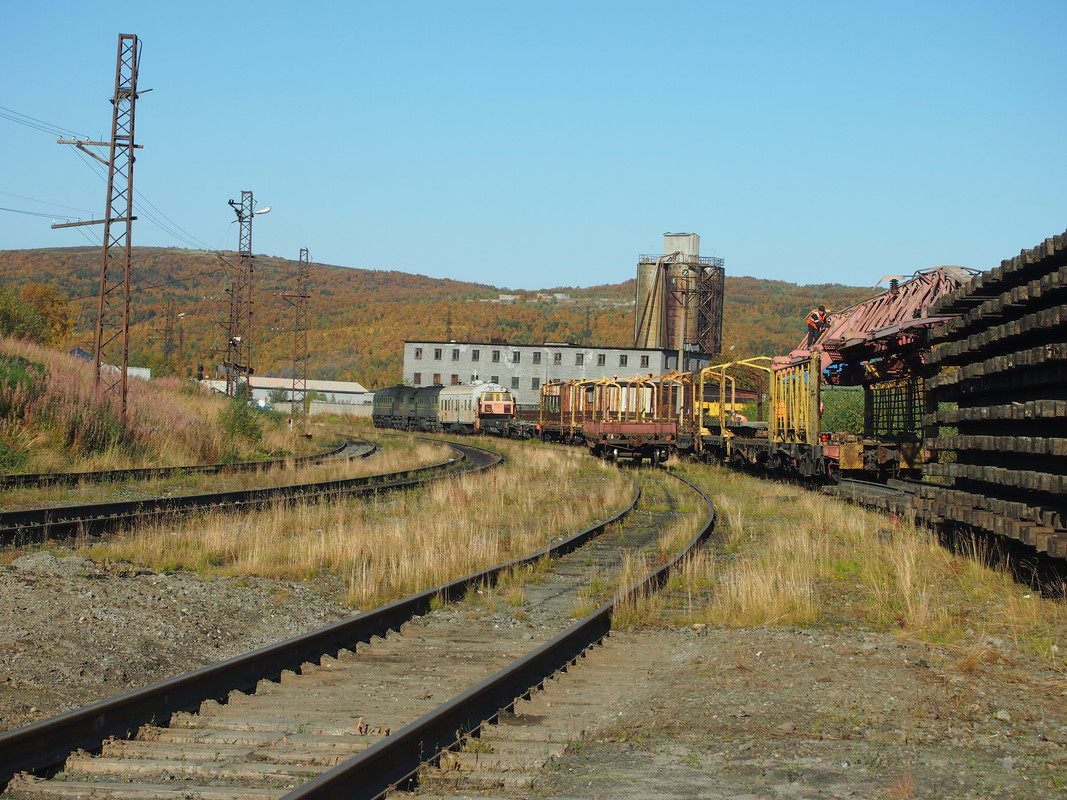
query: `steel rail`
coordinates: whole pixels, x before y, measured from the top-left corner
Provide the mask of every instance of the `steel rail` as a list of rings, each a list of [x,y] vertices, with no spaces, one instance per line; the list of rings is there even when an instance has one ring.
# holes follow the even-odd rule
[[[700,530],[675,557],[626,589],[569,629],[486,680],[349,760],[284,796],[283,800],[373,800],[415,775],[422,764],[432,760],[505,710],[557,672],[576,660],[587,648],[601,641],[609,634],[615,604],[654,587],[661,587],[673,569],[713,532],[715,518],[714,509],[707,495],[684,477],[669,473],[699,493],[707,505],[708,515]]]
[[[69,485],[81,483],[100,483],[149,480],[167,477],[176,474],[217,474],[245,472],[267,469],[286,468],[290,462],[295,466],[313,463],[340,455],[346,448],[360,440],[349,440],[339,446],[318,454],[287,459],[273,459],[261,461],[166,467],[151,467],[82,472],[8,474],[0,475],[0,491],[16,488]]]
[[[468,575],[387,605],[305,634],[112,698],[14,730],[0,734],[0,788],[18,772],[41,770],[60,765],[75,749],[98,750],[106,737],[128,737],[144,724],[165,724],[176,712],[195,711],[206,699],[225,703],[231,691],[253,691],[260,680],[278,680],[285,669],[299,672],[304,663],[319,661],[325,655],[336,656],[338,652],[394,630],[413,617],[427,613],[438,598],[450,601],[462,597],[468,588],[490,581],[503,571],[571,552],[633,511],[641,494],[635,482],[631,504],[614,516],[537,553]],[[469,445],[451,445],[480,450]]]
[[[282,500],[293,501],[312,496],[338,495],[401,489],[420,483],[428,472],[446,470],[467,458],[460,452],[459,456],[437,464],[386,474],[265,488],[146,499],[0,512],[0,545],[20,545],[43,541],[50,536],[60,538],[74,534],[91,535],[114,529],[123,523],[148,517],[158,517],[214,508],[247,509]],[[470,445],[448,444],[457,453]]]

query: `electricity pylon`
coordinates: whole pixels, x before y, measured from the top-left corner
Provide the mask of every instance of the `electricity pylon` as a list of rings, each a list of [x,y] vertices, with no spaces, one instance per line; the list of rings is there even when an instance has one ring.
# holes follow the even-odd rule
[[[94,340],[95,385],[120,395],[122,416],[126,416],[131,274],[131,232],[133,217],[133,177],[134,151],[140,147],[134,141],[135,104],[138,96],[137,80],[141,46],[136,35],[119,34],[113,106],[113,123],[110,143],[60,139],[58,143],[74,145],[108,167],[108,197],[104,220],[54,223],[52,229],[104,223],[104,231],[98,314]],[[111,157],[106,161],[90,147],[109,147]]]

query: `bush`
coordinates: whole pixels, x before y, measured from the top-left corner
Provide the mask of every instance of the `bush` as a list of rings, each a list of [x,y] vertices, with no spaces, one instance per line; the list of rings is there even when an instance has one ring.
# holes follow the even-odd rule
[[[243,439],[253,443],[260,441],[263,436],[262,425],[256,410],[249,402],[247,390],[239,392],[226,406],[220,414],[219,420],[223,431],[231,437]]]
[[[12,473],[17,472],[23,469],[27,460],[27,454],[14,446],[6,440],[0,439],[0,471],[7,473]]]
[[[8,419],[15,415],[22,417],[29,402],[36,399],[42,395],[46,386],[45,376],[46,372],[43,364],[31,361],[22,356],[0,353],[0,418]]]
[[[26,303],[11,286],[0,287],[0,335],[37,342],[44,342],[48,339],[47,322],[38,311]]]

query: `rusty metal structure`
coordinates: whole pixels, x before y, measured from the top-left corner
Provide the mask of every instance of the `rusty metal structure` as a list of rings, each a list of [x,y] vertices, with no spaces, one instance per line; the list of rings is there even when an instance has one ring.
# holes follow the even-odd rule
[[[911,277],[884,277],[878,283],[888,282],[888,288],[880,294],[842,310],[830,313],[829,325],[816,342],[812,350],[819,356],[826,383],[840,386],[862,386],[864,390],[864,438],[914,443],[921,439],[921,420],[925,408],[924,385],[925,364],[930,348],[928,338],[930,331],[947,322],[950,317],[934,314],[931,310],[938,301],[966,283],[977,271],[959,267],[943,266],[916,271]],[[808,359],[809,353],[802,345],[779,363]],[[909,468],[919,468],[917,447],[907,447]],[[843,463],[856,468],[864,467],[846,457]]]
[[[309,318],[308,302],[310,298],[310,267],[309,252],[307,248],[302,248],[300,252],[296,291],[292,293],[279,295],[294,308],[293,345],[293,372],[290,398],[291,406],[290,416],[294,429],[306,434],[307,422],[307,370],[309,358],[308,344]]]
[[[110,143],[60,139],[59,144],[71,144],[108,167],[107,202],[104,220],[53,223],[52,228],[59,228],[104,223],[103,249],[97,319],[93,349],[96,385],[120,398],[121,414],[125,416],[127,408],[131,270],[131,233],[133,216],[133,173],[135,142],[135,109],[138,96],[137,81],[141,48],[137,35],[119,34],[113,99],[112,131]],[[106,161],[88,147],[109,147],[109,157]]]
[[[694,349],[704,354],[715,355],[721,351],[724,262],[721,258],[699,256],[699,236],[695,234],[668,234],[664,235],[664,255],[640,255],[637,271],[634,347],[674,349],[680,352],[678,370],[684,371],[685,352]]]
[[[252,220],[255,213],[252,191],[242,191],[241,201],[228,200],[236,215],[239,227],[238,263],[231,271],[230,285],[227,290],[229,297],[228,341],[224,365],[226,373],[226,394],[232,398],[238,394],[243,375],[245,384],[254,372],[252,360],[253,273],[252,234]]]

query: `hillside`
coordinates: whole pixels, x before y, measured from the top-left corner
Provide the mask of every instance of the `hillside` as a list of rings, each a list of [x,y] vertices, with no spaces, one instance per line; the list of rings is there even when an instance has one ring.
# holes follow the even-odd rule
[[[632,342],[635,280],[588,288],[557,288],[534,293],[397,272],[312,264],[308,377],[317,379],[356,380],[373,389],[401,380],[403,340],[414,338],[477,340],[500,338],[516,343],[538,343],[546,340],[628,347]],[[130,365],[151,367],[154,374],[194,375],[199,361],[209,375],[224,354],[228,279],[237,261],[236,253],[215,253],[166,248],[134,248],[134,261]],[[821,301],[832,311],[872,295],[871,289],[829,285],[804,286],[727,275],[724,314],[724,349],[733,356],[771,355],[788,351],[802,339],[805,313]],[[91,349],[101,257],[99,247],[0,251],[0,285],[20,285],[28,281],[56,285],[70,299],[77,326],[68,346]],[[292,374],[294,311],[283,295],[295,291],[298,262],[258,255],[254,263],[253,363],[258,374],[288,376]],[[517,296],[512,302],[499,302],[501,294]],[[164,347],[168,341],[171,347],[165,364]]]

